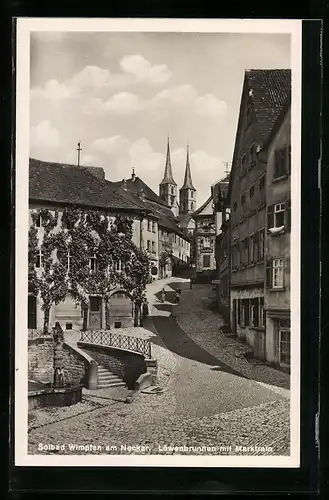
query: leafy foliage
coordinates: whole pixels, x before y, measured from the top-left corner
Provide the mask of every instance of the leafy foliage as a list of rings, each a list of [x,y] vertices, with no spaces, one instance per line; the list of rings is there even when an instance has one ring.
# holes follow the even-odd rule
[[[136,246],[132,240],[133,234],[133,220],[118,214],[113,222],[106,213],[91,211],[85,211],[76,207],[65,209],[60,218],[58,211],[51,212],[44,209],[32,213],[33,224],[29,233],[29,288],[35,291],[39,290],[45,315],[44,332],[48,331],[50,309],[52,305],[61,303],[69,292],[74,300],[81,305],[84,312],[84,329],[86,325],[86,316],[89,304],[89,296],[93,294],[103,297],[106,302],[113,290],[119,287],[125,290],[135,301],[142,298],[144,294],[149,275],[150,263],[147,253]],[[42,252],[42,270],[38,277],[35,269],[36,257],[38,250],[37,230],[35,226],[40,215],[42,220],[43,236],[40,248]]]

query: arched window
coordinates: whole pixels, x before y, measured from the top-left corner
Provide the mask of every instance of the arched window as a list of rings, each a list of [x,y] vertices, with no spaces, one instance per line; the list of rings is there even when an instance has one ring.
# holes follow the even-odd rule
[[[193,198],[193,191],[191,191],[191,198]]]
[[[171,187],[171,194],[174,194],[174,187]]]

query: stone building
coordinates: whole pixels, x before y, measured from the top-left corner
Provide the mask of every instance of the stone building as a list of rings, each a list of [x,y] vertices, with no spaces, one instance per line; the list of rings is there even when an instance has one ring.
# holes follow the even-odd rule
[[[196,272],[196,276],[197,280],[210,281],[216,269],[215,251],[216,229],[216,223],[213,211],[213,196],[211,195],[202,206],[193,213],[193,218],[195,221],[196,226],[195,233],[195,250]]]
[[[213,200],[213,208],[215,220],[216,234],[215,249],[216,271],[216,278],[212,282],[216,287],[216,302],[217,308],[228,321],[229,309],[229,300],[230,264],[229,231],[228,233],[230,212],[227,195],[229,182],[229,173],[223,179],[212,186]]]
[[[139,204],[132,201],[125,195],[124,191],[118,192],[105,179],[104,169],[94,167],[84,167],[39,161],[31,158],[29,164],[29,225],[32,226],[34,212],[37,217],[36,226],[39,249],[35,266],[38,276],[42,272],[43,264],[43,258],[41,246],[44,236],[44,225],[40,211],[45,209],[53,214],[58,214],[57,226],[53,229],[53,233],[58,232],[65,209],[74,206],[87,211],[103,212],[113,222],[117,214],[122,214],[133,220],[133,241],[139,248],[143,240],[144,222],[145,217],[152,217],[152,214]],[[108,320],[111,327],[131,326],[133,322],[133,304],[125,289],[118,287],[113,289],[108,305]],[[70,293],[60,304],[51,306],[49,320],[50,328],[57,321],[67,330],[76,328],[80,329],[83,321],[82,310]],[[100,329],[105,327],[106,307],[102,297],[96,293],[90,296],[87,323],[87,327],[91,329]],[[44,327],[44,314],[40,294],[29,291],[28,304],[28,327],[32,329]],[[74,255],[67,254],[67,269],[71,264]],[[90,255],[90,269],[95,265],[95,257]],[[117,269],[120,273],[120,261],[116,261]]]
[[[266,236],[266,224],[267,158],[258,154],[267,140],[291,90],[291,70],[247,70],[245,74],[238,123],[228,194],[230,205],[230,223],[229,232],[231,259],[230,290],[230,326],[240,339],[245,339],[253,349],[255,356],[264,359],[266,355],[266,317],[264,307]]]
[[[286,103],[261,153],[267,158],[266,194],[267,212],[265,243],[265,250],[266,280],[264,306],[266,319],[266,360],[274,363],[283,368],[290,368],[290,296],[291,288],[290,265],[290,252],[291,244],[290,231],[291,223],[290,219],[291,201],[291,160],[290,156],[291,134],[291,105],[289,96]]]

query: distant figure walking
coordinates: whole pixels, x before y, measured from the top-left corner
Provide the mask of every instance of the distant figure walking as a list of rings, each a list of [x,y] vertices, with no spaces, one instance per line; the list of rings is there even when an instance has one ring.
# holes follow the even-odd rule
[[[165,290],[164,287],[161,291],[161,302],[164,303],[166,297],[165,296]]]
[[[145,296],[143,303],[142,310],[143,314],[143,318],[147,318],[149,314],[149,308],[147,299]]]
[[[181,290],[179,289],[177,289],[175,293],[176,303],[178,304],[180,301]]]

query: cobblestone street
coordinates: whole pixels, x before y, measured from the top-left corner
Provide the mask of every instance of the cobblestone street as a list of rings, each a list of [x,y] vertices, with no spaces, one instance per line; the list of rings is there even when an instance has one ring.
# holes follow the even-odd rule
[[[188,280],[173,278],[152,283],[148,287],[151,317],[145,323],[144,327],[125,329],[123,333],[148,339],[152,344],[152,354],[158,361],[158,385],[164,389],[162,394],[151,394],[141,393],[132,404],[125,403],[126,389],[122,387],[91,391],[85,390],[82,403],[67,408],[35,410],[29,413],[29,454],[157,454],[234,455],[290,455],[290,396],[288,375],[263,365],[252,365],[242,356],[246,347],[218,332],[222,319],[208,308],[212,287],[205,285],[197,285],[190,291]],[[178,285],[182,290],[180,305],[172,305],[174,290]],[[167,291],[165,304],[158,301],[156,295],[164,286]],[[51,449],[51,445],[57,445],[59,449]]]

